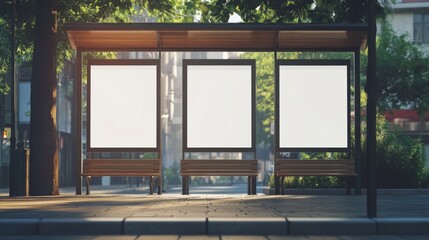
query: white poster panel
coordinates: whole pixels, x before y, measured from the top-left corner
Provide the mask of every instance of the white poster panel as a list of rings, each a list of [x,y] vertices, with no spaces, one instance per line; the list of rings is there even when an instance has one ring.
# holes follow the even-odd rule
[[[90,148],[157,148],[157,66],[153,65],[91,65],[90,76]]]
[[[187,148],[252,148],[252,65],[187,65]]]
[[[279,65],[279,144],[280,148],[348,148],[348,143],[348,70],[347,65]]]

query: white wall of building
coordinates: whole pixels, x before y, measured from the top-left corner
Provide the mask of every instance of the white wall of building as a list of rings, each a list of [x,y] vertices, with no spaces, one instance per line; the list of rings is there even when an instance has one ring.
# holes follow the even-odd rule
[[[413,13],[393,13],[388,15],[386,19],[392,26],[392,27],[397,34],[408,34],[411,41],[413,38]]]

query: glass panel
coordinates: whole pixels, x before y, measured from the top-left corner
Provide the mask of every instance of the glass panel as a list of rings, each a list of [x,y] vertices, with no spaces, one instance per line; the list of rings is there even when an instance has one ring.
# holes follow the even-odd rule
[[[422,40],[422,24],[420,23],[414,23],[414,42],[420,43]]]
[[[429,43],[429,23],[427,23],[424,25],[423,34],[423,43]]]
[[[423,39],[422,39],[424,43],[429,43],[429,14],[425,14],[424,16],[423,29]]]
[[[414,42],[420,43],[421,41],[422,43],[422,18],[423,18],[422,14],[414,14],[413,18],[414,24],[413,34],[414,38]]]
[[[421,23],[422,21],[422,14],[414,14],[413,19],[414,23]]]

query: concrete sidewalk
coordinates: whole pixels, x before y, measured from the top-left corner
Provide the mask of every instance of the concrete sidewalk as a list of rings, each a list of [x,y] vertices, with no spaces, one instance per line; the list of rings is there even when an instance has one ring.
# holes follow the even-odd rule
[[[429,234],[429,195],[383,195],[378,197],[379,218],[373,219],[366,218],[366,196],[326,195],[296,195],[274,196],[262,195],[250,196],[243,194],[193,194],[186,196],[177,194],[147,195],[147,189],[139,188],[98,190],[95,188],[90,196],[76,196],[70,190],[59,196],[33,197],[19,197],[11,198],[5,193],[0,194],[0,235],[110,235],[149,235],[153,234],[174,235],[256,235],[260,236],[277,235],[350,235],[403,234]],[[128,192],[125,194],[117,194],[117,191]]]

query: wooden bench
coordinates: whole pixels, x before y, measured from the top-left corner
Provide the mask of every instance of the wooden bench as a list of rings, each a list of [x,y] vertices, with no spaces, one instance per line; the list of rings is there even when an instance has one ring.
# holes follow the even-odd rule
[[[181,160],[182,189],[182,192],[185,196],[189,194],[189,177],[192,176],[248,176],[248,194],[251,195],[256,194],[256,178],[258,174],[258,160]]]
[[[280,194],[284,195],[284,178],[287,176],[341,176],[352,177],[357,176],[355,169],[355,162],[352,160],[275,160],[275,167],[274,171],[275,175],[275,182],[276,194],[279,194],[278,188],[280,185]],[[350,182],[350,178],[347,182],[347,194],[350,195],[351,193]]]
[[[162,189],[161,168],[161,161],[158,159],[138,159],[134,160],[130,159],[108,159],[110,160],[102,159],[87,159],[83,161],[83,171],[81,175],[86,178],[86,194],[89,195],[90,193],[90,180],[92,176],[132,176],[137,177],[148,176],[150,181],[149,185],[150,189],[150,194],[153,194],[153,189],[154,189],[152,177],[156,176],[158,179],[158,194],[161,194]]]

